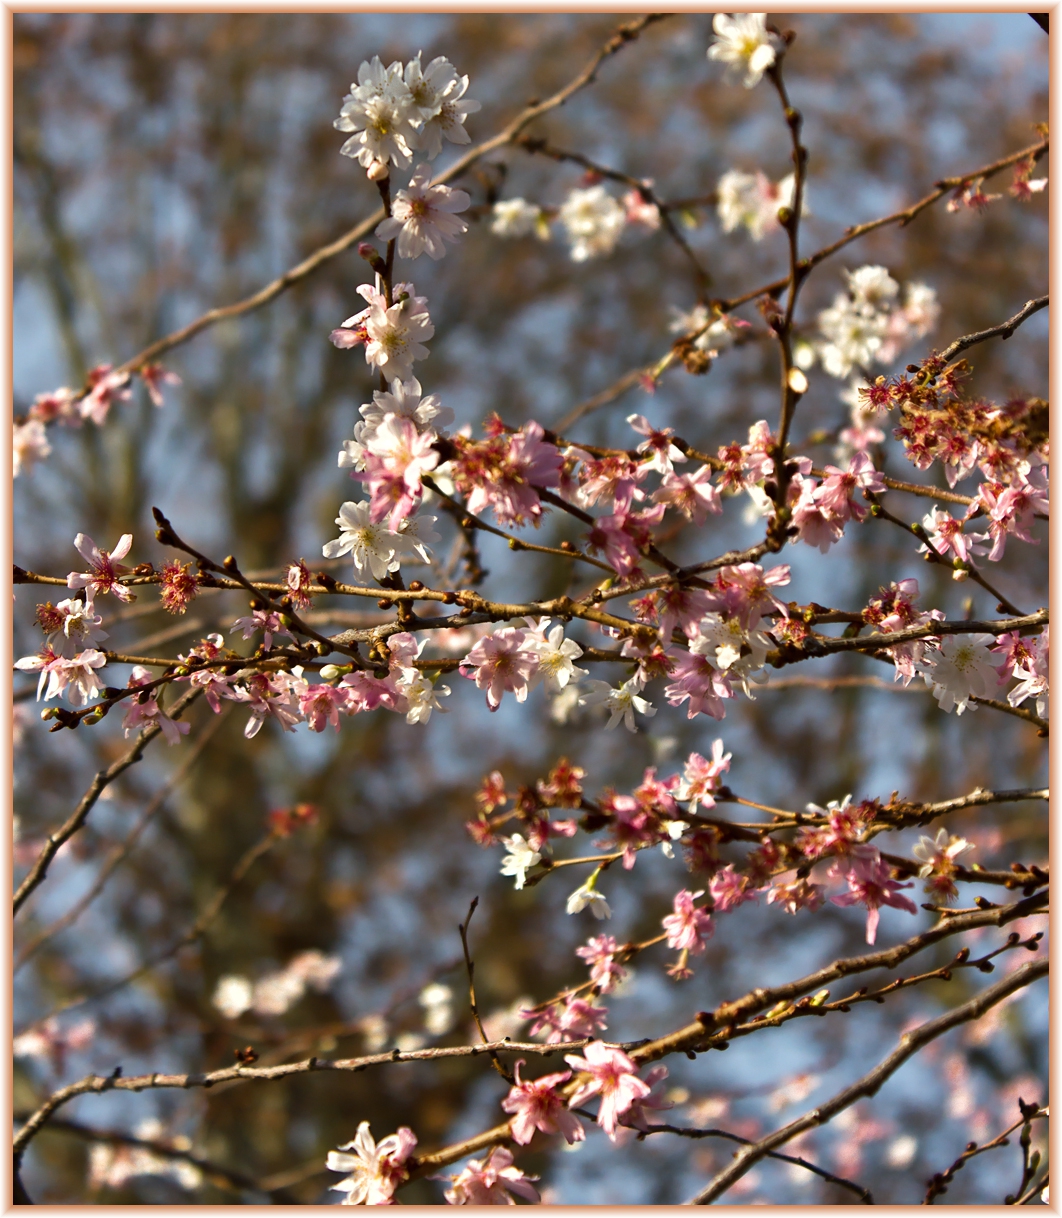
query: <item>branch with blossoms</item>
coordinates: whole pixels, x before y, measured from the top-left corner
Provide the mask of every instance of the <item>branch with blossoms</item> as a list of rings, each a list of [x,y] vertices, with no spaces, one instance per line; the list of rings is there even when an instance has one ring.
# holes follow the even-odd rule
[[[274,579],[193,546],[159,507],[154,539],[176,557],[131,565],[132,533],[107,550],[79,531],[73,543],[87,569],[49,576],[17,566],[15,582],[67,588],[68,598],[36,606],[42,645],[14,666],[33,674],[52,731],[94,728],[118,707],[134,747],[98,775],[72,815],[49,839],[14,896],[17,913],[107,787],[159,734],[177,748],[191,729],[181,714],[200,696],[215,717],[232,702],[248,711],[242,734],[340,731],[352,717],[386,710],[416,728],[480,695],[489,710],[540,703],[555,724],[590,722],[636,735],[662,711],[718,723],[792,665],[846,655],[892,665],[895,689],[921,678],[940,715],[996,710],[1048,733],[1049,610],[1022,612],[984,571],[1041,540],[1038,523],[1049,516],[1047,403],[1032,394],[996,403],[973,391],[965,350],[1014,332],[1048,302],[1038,297],[1002,324],[958,339],[894,372],[938,328],[940,307],[930,284],[898,280],[881,264],[844,269],[831,304],[806,317],[804,288],[826,258],[886,225],[904,226],[949,194],[948,212],[981,211],[998,199],[983,184],[1013,166],[1012,200],[1023,204],[1047,185],[1031,176],[1048,140],[937,185],[922,200],[803,254],[812,161],[785,71],[794,40],[758,14],[716,15],[708,55],[749,90],[766,80],[778,97],[793,168],[783,180],[731,170],[694,199],[715,201],[721,230],[756,242],[785,233],[788,274],[748,294],[710,301],[703,261],[656,187],[525,129],[594,81],[599,66],[662,16],[625,23],[573,81],[436,174],[432,164],[447,145],[472,145],[470,81],[446,58],[362,62],[333,126],[346,137],[340,149],[379,190],[380,210],[249,299],[206,314],[120,367],[95,369],[82,393],[61,390],[16,422],[16,466],[47,454],[46,421],[103,420],[137,373],[155,396],[166,375],[152,360],[218,321],[263,306],[351,245],[372,275],[355,289],[362,303],[326,336],[377,385],[336,458],[358,488],[336,506],[337,537],[321,542],[322,571],[293,555]],[[902,962],[952,937],[1047,915],[1049,870],[1035,861],[1004,870],[968,860],[979,844],[943,825],[911,846],[882,838],[978,807],[1045,800],[1043,788],[977,789],[947,801],[845,796],[798,810],[761,804],[732,788],[742,767],[719,737],[666,772],[662,759],[628,790],[585,791],[586,769],[562,757],[543,778],[510,792],[500,770],[485,776],[467,832],[480,848],[503,847],[499,870],[519,889],[560,896],[570,917],[611,918],[610,895],[642,885],[650,851],[672,869],[667,896],[642,902],[653,933],[625,942],[599,932],[574,951],[590,974],[510,1013],[528,1037],[489,1037],[477,1003],[467,920],[460,926],[471,1012],[482,1043],[257,1065],[250,1045],[225,1070],[87,1078],[53,1091],[25,1121],[14,1142],[16,1181],[28,1144],[65,1103],[103,1091],[207,1088],[404,1063],[485,1057],[507,1086],[500,1123],[458,1143],[418,1154],[418,1134],[405,1124],[377,1141],[367,1119],[325,1162],[347,1204],[387,1204],[406,1183],[467,1159],[445,1182],[448,1204],[537,1202],[539,1193],[513,1156],[540,1134],[580,1143],[592,1118],[612,1145],[657,1132],[729,1138],[743,1147],[695,1198],[705,1204],[723,1195],[762,1157],[783,1158],[870,1198],[866,1189],[776,1149],[876,1092],[898,1067],[943,1033],[981,1017],[1046,974],[1046,963],[1010,964],[1042,938],[1024,928],[979,955],[967,943],[917,974],[831,996],[828,985]],[[449,185],[487,152],[506,147],[581,166],[589,176],[556,205],[490,197],[491,236],[548,240],[555,221],[576,264],[590,263],[663,228],[693,268],[699,301],[674,318],[669,352],[573,409],[555,430],[532,418],[515,427],[492,410],[477,433],[419,379],[440,315],[403,264],[455,256],[475,214],[471,192]],[[999,956],[1008,975],[963,1003],[903,1034],[898,1048],[855,1084],[765,1137],[658,1125],[656,1113],[672,1108],[662,1057],[698,1055],[800,1019],[833,1017],[974,970],[991,973]],[[857,910],[867,943],[921,909],[910,894],[919,881],[935,925],[901,942],[717,1004],[673,1031],[629,1043],[603,1040],[632,960],[656,961],[674,983],[694,979],[713,939],[738,935],[749,904],[810,922],[820,909]],[[636,411],[626,446],[586,445],[565,436],[572,423],[638,384],[651,392],[672,366],[702,376],[723,353],[765,339],[778,363],[777,423],[762,418],[710,452]],[[834,562],[844,539],[877,538],[876,519],[904,531],[898,562],[924,562],[989,593],[1003,617],[948,617],[910,575],[826,604],[800,597],[803,546]],[[203,937],[255,862],[311,814],[298,804],[246,852],[185,933],[137,968],[34,1021],[18,1039],[59,1057],[77,1040],[58,1014],[112,994]],[[204,591],[239,603],[185,651],[166,656],[158,633],[136,646],[105,650],[105,606],[158,595],[158,607],[180,618]],[[324,992],[342,963],[311,949],[264,978],[223,977],[211,1002],[226,1017],[282,1014],[308,986]],[[520,602],[485,596],[481,546],[556,560]],[[839,382],[849,425],[827,434],[837,465],[812,459],[823,435],[798,436],[813,375]],[[909,524],[881,502],[895,491],[966,509],[959,517],[938,506]],[[955,906],[966,886],[1022,891],[1021,900]],[[748,544],[723,550],[721,519],[743,504]],[[884,473],[893,452],[949,489]],[[561,1053],[566,1068],[529,1078],[527,1061]],[[367,620],[335,606],[368,598],[380,612]],[[438,524],[453,535],[451,560],[437,558]],[[866,678],[831,668],[828,688]],[[555,888],[574,868],[578,885],[564,896]],[[1021,1196],[1036,1174],[1026,1157]],[[755,300],[758,321],[735,315]],[[541,544],[523,532],[550,526]],[[631,188],[619,201],[604,183]],[[976,494],[954,490],[976,477]]]

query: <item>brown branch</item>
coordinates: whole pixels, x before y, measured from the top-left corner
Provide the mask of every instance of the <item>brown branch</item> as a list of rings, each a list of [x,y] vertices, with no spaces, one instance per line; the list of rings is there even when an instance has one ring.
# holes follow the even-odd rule
[[[901,1035],[899,1046],[874,1069],[818,1107],[736,1154],[733,1161],[717,1175],[694,1199],[694,1204],[709,1204],[724,1193],[767,1153],[808,1129],[823,1125],[861,1098],[873,1096],[881,1087],[905,1062],[933,1040],[963,1023],[978,1019],[1003,999],[1047,975],[1049,968],[1047,959],[1027,963],[965,1003]]]
[[[469,987],[470,1009],[483,1044],[489,1044],[489,1039],[486,1034],[479,1014],[474,987],[474,965],[468,945],[468,929],[474,912],[478,905],[479,899],[477,895],[471,902],[466,919],[458,927],[461,940]],[[492,1064],[496,1072],[511,1086],[515,1084],[515,1079],[511,1071],[503,1065],[496,1051],[489,1051]]]
[[[995,337],[999,337],[1006,341],[1021,324],[1031,316],[1048,306],[1049,296],[1045,295],[1039,298],[1028,300],[1021,310],[1005,322],[993,327],[961,337],[952,342],[937,358],[948,363],[961,352]]]
[[[989,1142],[979,1146],[974,1142],[968,1143],[962,1154],[943,1172],[935,1173],[927,1183],[927,1190],[922,1204],[926,1205],[933,1204],[936,1197],[946,1192],[949,1185],[958,1171],[962,1169],[969,1160],[987,1151],[1009,1144],[1009,1135],[1025,1123],[1027,1119],[1037,1119],[1047,1115],[1047,1109],[1038,1109],[1031,1118],[1022,1117]]]
[[[141,760],[145,747],[161,733],[161,726],[153,724],[141,731],[132,747],[120,758],[104,770],[98,772],[74,811],[64,824],[49,836],[45,845],[30,871],[18,888],[13,899],[13,915],[17,913],[31,894],[45,879],[48,869],[58,851],[84,824],[92,808],[106,787],[127,769]],[[201,693],[201,689],[194,689],[182,696],[174,705],[167,717],[178,720],[184,711]]]

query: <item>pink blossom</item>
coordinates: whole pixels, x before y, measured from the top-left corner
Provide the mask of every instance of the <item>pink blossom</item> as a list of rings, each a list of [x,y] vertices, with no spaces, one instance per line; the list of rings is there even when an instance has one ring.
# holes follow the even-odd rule
[[[912,887],[912,883],[900,883],[891,878],[891,870],[876,848],[868,847],[865,852],[856,856],[847,871],[846,877],[849,887],[848,893],[830,897],[831,902],[839,906],[861,904],[867,907],[866,942],[874,945],[880,913],[880,906],[889,905],[916,915],[918,909],[912,901],[898,894],[899,889]]]
[[[766,572],[758,564],[744,563],[721,568],[712,589],[708,594],[712,609],[738,618],[744,629],[751,630],[758,624],[762,616],[773,607],[784,616],[788,615],[787,606],[777,598],[772,589],[786,585],[790,582],[790,566],[779,565]]]
[[[98,425],[104,425],[112,403],[129,400],[132,390],[128,388],[129,376],[128,372],[112,372],[110,364],[102,364],[90,370],[87,377],[90,391],[81,401],[79,407],[83,418],[90,418]]]
[[[300,711],[311,731],[322,732],[329,723],[339,731],[339,714],[348,712],[348,700],[346,690],[323,682],[312,685],[303,681],[304,688],[300,687],[296,691]]]
[[[546,1134],[561,1133],[569,1145],[585,1140],[585,1132],[579,1119],[566,1108],[563,1100],[556,1092],[556,1088],[571,1078],[571,1071],[552,1073],[533,1080],[521,1080],[520,1069],[525,1063],[523,1058],[515,1063],[514,1073],[516,1082],[501,1104],[504,1111],[513,1115],[511,1130],[514,1141],[523,1145],[530,1143],[536,1129]]]
[[[433,446],[437,439],[436,432],[429,430],[420,432],[412,419],[388,413],[366,442],[365,471],[352,475],[366,484],[371,494],[370,522],[376,524],[389,514],[388,528],[397,533],[401,521],[411,514],[422,495],[421,478],[437,466],[439,457]]]
[[[735,696],[726,675],[715,668],[706,657],[684,651],[677,654],[673,673],[675,680],[664,689],[665,697],[670,705],[677,707],[688,700],[687,717],[691,719],[702,712],[719,721],[725,717],[724,699]]]
[[[627,975],[627,971],[614,961],[614,957],[619,949],[615,938],[609,934],[589,938],[586,945],[575,949],[575,954],[584,960],[590,968],[590,979],[602,994],[610,992]]]
[[[824,886],[810,882],[805,878],[800,878],[788,883],[777,883],[771,887],[767,895],[767,904],[780,903],[785,912],[795,915],[800,909],[814,910],[820,907],[824,900]]]
[[[149,363],[141,367],[138,371],[151,400],[155,407],[160,408],[165,404],[161,386],[165,384],[178,385],[182,383],[179,375],[166,369],[160,363]]]
[[[706,940],[712,936],[714,930],[710,914],[706,910],[694,908],[693,901],[704,895],[704,890],[693,892],[683,889],[676,894],[673,901],[673,913],[663,918],[662,923],[667,933],[667,944],[669,948],[701,954],[706,950]]]
[[[444,239],[452,242],[467,231],[467,224],[453,215],[469,207],[470,197],[465,191],[431,184],[432,173],[430,165],[422,163],[417,165],[406,189],[399,190],[395,196],[389,217],[377,227],[376,235],[386,240],[398,239],[397,252],[401,258],[414,258],[424,251],[434,260],[442,258],[445,253]]]
[[[850,518],[860,522],[866,517],[868,509],[856,503],[852,497],[857,489],[874,493],[883,492],[886,488],[870,457],[864,452],[857,452],[850,460],[848,470],[844,471],[834,466],[826,466],[825,471],[827,476],[814,493],[814,498],[827,514],[843,526]]]
[[[626,224],[631,225],[637,225],[650,232],[655,231],[659,228],[661,221],[660,211],[656,204],[645,198],[639,190],[632,189],[625,194],[621,201],[625,211]]]
[[[190,724],[183,722],[175,721],[164,714],[157,701],[157,691],[144,691],[130,701],[123,723],[124,734],[127,738],[132,732],[143,727],[157,725],[170,746],[178,744],[182,735],[187,734],[190,730]],[[132,670],[128,685],[133,688],[149,683],[153,680],[153,674],[145,667],[137,665]]]
[[[843,523],[830,513],[816,498],[816,489],[814,481],[795,478],[790,486],[797,482],[798,496],[792,508],[792,521],[802,542],[816,548],[824,554],[843,537]]]
[[[697,634],[698,624],[709,608],[708,598],[703,591],[678,585],[670,585],[653,592],[653,604],[661,640],[666,644],[670,641],[673,629],[678,626],[689,639]]]
[[[647,468],[663,475],[672,474],[674,462],[684,462],[689,458],[671,442],[674,432],[670,427],[660,430],[654,429],[643,415],[633,414],[627,417],[628,424],[638,433],[647,438],[637,446],[636,451],[645,455],[644,463]]]
[[[103,689],[103,684],[97,675],[97,670],[103,668],[107,662],[106,656],[101,651],[94,649],[86,649],[71,659],[62,659],[63,686],[66,690],[68,699],[73,706],[83,705],[95,699]]]
[[[84,1050],[91,1045],[96,1035],[96,1022],[91,1019],[84,1019],[64,1030],[60,1029],[58,1020],[52,1016],[29,1030],[14,1038],[13,1051],[15,1057],[33,1057],[48,1061],[53,1071],[59,1074],[64,1068],[67,1053]]]
[[[758,900],[757,891],[749,891],[750,881],[748,876],[737,872],[733,864],[729,864],[721,871],[716,873],[709,882],[709,891],[713,900],[713,911],[717,913],[727,912],[746,902]]]
[[[771,453],[777,442],[766,421],[761,420],[750,426],[748,443],[740,449],[744,458],[743,468],[747,471],[747,483],[759,483],[774,474],[774,462]]]
[[[18,477],[23,471],[30,473],[37,462],[46,459],[53,450],[47,436],[44,423],[40,419],[31,417],[22,422],[13,423],[12,439],[13,443],[13,477]]]
[[[284,731],[292,731],[301,719],[301,714],[297,708],[297,703],[293,701],[286,674],[278,674],[271,678],[262,673],[255,673],[246,679],[246,683],[233,687],[227,696],[235,701],[247,703],[253,713],[245,726],[244,735],[249,739],[256,735],[267,718],[272,718],[279,722]]]
[[[555,1025],[563,1035],[563,1039],[571,1040],[591,1036],[607,1028],[607,1008],[594,1006],[591,1002],[575,997],[569,997]]]
[[[373,710],[381,706],[387,709],[405,712],[404,699],[396,684],[397,676],[393,670],[386,678],[378,678],[369,673],[358,670],[345,675],[340,682],[340,688],[346,693],[348,713],[354,714]]]
[[[396,1187],[408,1179],[409,1172],[405,1165],[417,1143],[417,1138],[408,1127],[400,1127],[396,1133],[385,1137],[377,1145],[371,1135],[368,1121],[362,1121],[354,1140],[328,1154],[326,1164],[329,1171],[349,1172],[348,1177],[332,1188],[347,1194],[342,1204],[390,1205]],[[355,1154],[342,1153],[354,1149]]]
[[[487,704],[491,711],[497,710],[505,691],[513,692],[518,702],[526,701],[530,681],[541,662],[530,631],[520,628],[504,627],[478,641],[461,663],[459,670],[462,676],[475,680],[478,688],[486,690]]]
[[[56,652],[50,643],[46,643],[35,655],[21,657],[14,665],[17,670],[29,672],[40,671],[40,676],[37,691],[37,702],[41,698],[47,682],[48,690],[44,697],[46,701],[59,695],[66,686],[68,679],[65,666],[66,658],[60,653]]]
[[[614,1142],[618,1118],[630,1109],[636,1101],[650,1094],[650,1085],[637,1077],[638,1066],[626,1053],[616,1048],[611,1048],[599,1041],[592,1041],[584,1049],[584,1058],[566,1054],[565,1060],[575,1071],[590,1075],[569,1098],[569,1108],[575,1108],[594,1095],[601,1096],[597,1122]]]
[[[109,592],[124,602],[132,602],[135,598],[134,593],[119,582],[120,576],[129,573],[130,569],[119,561],[127,555],[131,547],[133,538],[131,534],[123,534],[113,551],[100,550],[89,536],[79,532],[74,539],[75,547],[90,566],[90,571],[86,573],[70,573],[67,578],[67,586],[73,589],[88,588],[87,596],[90,601],[97,595]]]
[[[527,1177],[522,1170],[514,1167],[512,1154],[506,1147],[495,1146],[485,1160],[471,1160],[459,1174],[452,1177],[452,1187],[445,1192],[446,1202],[451,1205],[469,1205],[516,1204],[509,1194],[513,1193],[533,1203],[539,1202],[539,1194],[530,1181],[539,1177]]]
[[[698,807],[709,809],[715,806],[714,792],[718,787],[718,778],[730,768],[731,753],[723,754],[723,741],[717,738],[712,744],[712,758],[710,762],[698,753],[694,752],[689,755],[685,766],[682,780],[676,793],[677,798],[683,801],[689,801],[689,812],[695,812]]]
[[[987,540],[987,534],[963,534],[963,520],[954,518],[948,513],[935,507],[923,517],[923,524],[927,532],[932,549],[942,556],[946,556],[949,550],[953,551],[956,557],[963,562],[973,565],[973,556],[986,553],[986,547],[978,543]],[[919,552],[927,552],[929,547],[924,545],[919,548]]]
[[[573,446],[566,451],[566,456],[580,460],[580,483],[576,498],[578,503],[584,507],[592,506],[601,500],[612,500],[615,513],[629,513],[633,500],[643,500],[645,496],[637,484],[645,479],[650,470],[645,463],[636,463],[624,454],[611,454],[598,459]]]
[[[651,498],[656,502],[663,503],[677,510],[698,526],[704,523],[709,512],[715,514],[722,513],[721,495],[711,481],[712,471],[708,465],[703,465],[693,474],[669,472]]]
[[[283,626],[280,616],[277,612],[260,609],[255,609],[250,615],[239,618],[233,624],[229,631],[242,630],[242,638],[246,640],[259,631],[263,634],[263,649],[267,651],[271,649],[274,635],[283,635],[295,642],[295,637]]]
[[[65,386],[54,391],[37,395],[29,411],[29,418],[46,424],[53,421],[58,420],[70,426],[80,426],[82,421],[80,415],[75,391]]]
[[[648,1071],[645,1081],[650,1090],[648,1095],[634,1100],[628,1109],[619,1119],[620,1125],[646,1132],[652,1127],[648,1119],[648,1112],[666,1110],[674,1107],[673,1102],[666,1100],[657,1088],[669,1076],[668,1066],[658,1065]]]

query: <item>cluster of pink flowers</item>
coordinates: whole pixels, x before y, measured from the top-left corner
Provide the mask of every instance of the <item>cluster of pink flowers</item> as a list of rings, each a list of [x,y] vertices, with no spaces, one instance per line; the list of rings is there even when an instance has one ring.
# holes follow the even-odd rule
[[[469,436],[459,434],[452,437],[454,452],[451,468],[454,485],[466,498],[466,506],[473,515],[480,515],[490,506],[500,525],[520,526],[530,521],[537,525],[544,512],[538,490],[559,486],[562,461],[556,446],[544,440],[544,429],[536,422],[530,422],[517,432],[507,433],[496,420],[490,420],[486,440],[474,441]]]
[[[18,476],[23,469],[30,470],[36,462],[47,458],[52,450],[46,431],[47,426],[55,423],[78,428],[87,418],[100,427],[105,423],[113,404],[129,400],[132,395],[131,383],[132,375],[129,371],[114,370],[110,364],[100,364],[87,373],[85,387],[81,392],[65,387],[37,395],[25,417],[15,421],[13,427],[14,476]],[[136,370],[153,404],[158,408],[164,404],[162,386],[166,384],[181,384],[181,377],[157,363],[148,363]]]

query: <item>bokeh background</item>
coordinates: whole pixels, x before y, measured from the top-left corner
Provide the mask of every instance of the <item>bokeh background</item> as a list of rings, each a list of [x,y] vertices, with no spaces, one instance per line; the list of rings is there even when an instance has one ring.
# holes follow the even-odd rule
[[[744,797],[790,807],[853,795],[928,799],[1046,781],[1046,745],[1027,724],[990,712],[946,717],[925,690],[767,688],[716,723],[665,706],[638,734],[604,733],[597,718],[551,724],[542,690],[489,716],[480,693],[454,674],[448,714],[415,729],[385,711],[345,721],[342,733],[242,736],[244,712],[193,709],[191,743],[159,749],[114,786],[19,921],[15,952],[89,891],[106,856],[162,798],[135,848],[80,918],[37,951],[15,976],[15,1030],[146,962],[188,928],[278,807],[311,801],[320,817],[257,863],[198,946],[60,1021],[95,1020],[91,1042],[54,1063],[26,1056],[16,1061],[15,1110],[86,1072],[217,1068],[250,1043],[267,1059],[359,1051],[368,1043],[464,1043],[472,1034],[456,924],[479,895],[471,936],[481,1008],[516,1035],[503,1013],[586,975],[572,949],[601,926],[564,913],[563,880],[518,893],[464,831],[480,776],[498,768],[512,788],[543,776],[562,754],[585,766],[588,792],[636,786],[647,764],[669,773],[719,735],[733,754],[730,785]],[[331,124],[362,59],[449,56],[484,108],[467,123],[475,142],[572,77],[621,19],[599,15],[325,15],[17,14],[14,19],[14,411],[103,361],[118,362],[216,304],[239,300],[372,212],[376,195]],[[52,432],[53,457],[15,485],[15,562],[54,575],[79,567],[72,536],[82,530],[106,547],[131,530],[134,561],[160,560],[148,509],[157,504],[199,548],[265,572],[303,555],[315,570],[339,503],[354,493],[335,459],[373,385],[359,353],[334,350],[327,332],[358,307],[368,268],[351,249],[261,311],[214,327],[164,358],[183,380],[157,411],[140,390],[100,428]],[[785,71],[811,153],[805,249],[922,196],[934,182],[1032,143],[1047,112],[1047,39],[1026,14],[792,15],[778,21],[797,34]],[[697,298],[689,267],[663,234],[624,243],[609,259],[574,265],[562,241],[498,240],[481,218],[442,262],[411,268],[437,329],[419,379],[474,428],[488,411],[547,425],[670,345],[669,306],[689,309]],[[149,1117],[211,1157],[308,1204],[332,1200],[323,1156],[369,1118],[377,1138],[406,1123],[431,1147],[495,1123],[505,1084],[480,1062],[460,1061],[214,1090],[82,1098],[66,1114],[91,1126],[132,1129]],[[531,130],[654,184],[663,199],[706,196],[727,169],[788,173],[788,137],[772,91],[728,85],[707,57],[711,14],[669,18],[610,61],[595,85]],[[1016,1097],[1045,1100],[1046,992],[1034,993],[970,1032],[953,1033],[900,1072],[873,1101],[801,1145],[802,1152],[870,1187],[879,1202],[918,1202],[928,1176],[1017,1117]],[[888,1051],[904,1023],[960,1001],[980,980],[961,975],[948,986],[736,1043],[728,1054],[671,1062],[675,1120],[754,1136],[840,1089]],[[943,311],[932,345],[1001,321],[1046,288],[1047,199],[999,201],[983,215],[932,208],[905,229],[886,229],[826,262],[808,282],[798,321],[806,330],[842,285],[841,270],[872,262],[936,288]],[[609,1038],[624,1040],[677,1028],[695,1011],[861,948],[863,916],[831,907],[811,916],[749,906],[721,925],[692,981],[665,978],[666,953],[648,954],[610,1008]],[[709,451],[777,413],[775,352],[757,341],[723,356],[706,379],[672,371],[652,398],[638,388],[573,425],[570,439],[629,445],[625,415],[638,410]],[[598,1132],[573,1154],[542,1138],[518,1160],[563,1204],[679,1203],[730,1158],[725,1145],[655,1137],[619,1155]],[[92,731],[49,735],[30,700],[16,693],[16,876],[101,766],[125,749],[116,715]],[[918,576],[928,605],[991,617],[995,606],[977,587],[938,580],[899,529],[855,528],[828,557],[794,546],[791,596],[855,610],[887,580]],[[114,1189],[91,1177],[88,1141],[48,1130],[33,1143],[24,1178],[36,1202],[262,1202],[263,1194],[143,1174]],[[220,976],[264,977],[311,948],[342,959],[335,983],[274,1017],[225,1020],[210,1000]],[[175,621],[149,595],[105,620],[115,648],[170,655],[248,611],[233,593],[210,593]],[[710,206],[688,237],[726,297],[785,271],[785,237],[724,236]],[[635,871],[605,877],[617,940],[650,935],[687,877],[680,861],[642,857]],[[1047,393],[1046,312],[1011,338],[973,351],[977,392],[994,398]],[[1046,814],[1029,802],[954,818],[986,867],[1046,861]],[[559,205],[582,171],[506,149],[488,156],[460,182],[480,205],[494,192]],[[484,594],[513,599],[564,592],[567,571],[483,538]],[[840,1203],[849,1196],[807,1174],[769,1163],[746,1179],[730,1200]],[[704,558],[756,539],[741,502],[669,543],[677,559]],[[1015,1148],[979,1158],[952,1185],[949,1202],[999,1202],[1021,1176]],[[994,574],[1011,599],[1029,610],[1046,602],[1046,533],[1038,550],[1013,543]],[[794,439],[845,424],[839,384],[813,370]],[[430,981],[453,987],[451,1029],[430,1034],[418,995]],[[14,655],[36,651],[35,588],[17,588]],[[855,657],[803,666],[801,675],[890,673]],[[897,942],[930,920],[885,910],[878,943]],[[318,603],[332,629],[373,617],[355,605]],[[418,1181],[402,1201],[439,1203],[441,1186]],[[198,763],[174,781],[175,767],[210,726]],[[567,522],[548,518],[541,541],[576,536]],[[886,472],[920,478],[890,444]],[[900,513],[920,518],[928,503],[893,495]],[[807,449],[819,463],[832,458],[830,443]]]

